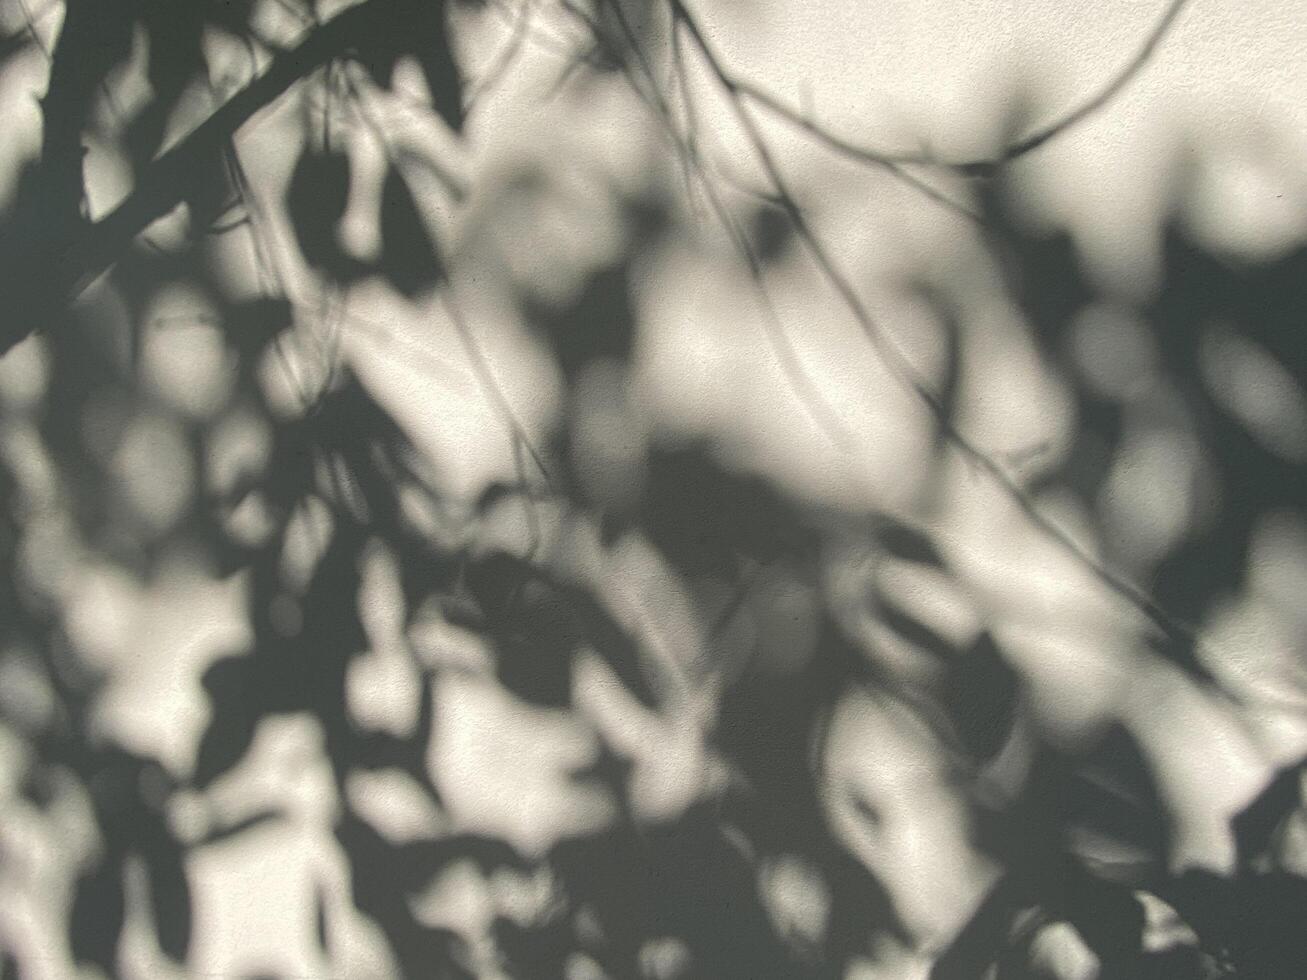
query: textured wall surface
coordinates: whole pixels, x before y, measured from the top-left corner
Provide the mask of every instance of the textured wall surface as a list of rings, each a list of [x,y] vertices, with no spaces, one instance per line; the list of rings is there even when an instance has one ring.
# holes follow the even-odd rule
[[[1307,909],[1307,344],[1307,3],[1221,0],[781,2],[777,0],[0,0],[0,973],[6,978],[839,978],[843,980],[1299,977]]]

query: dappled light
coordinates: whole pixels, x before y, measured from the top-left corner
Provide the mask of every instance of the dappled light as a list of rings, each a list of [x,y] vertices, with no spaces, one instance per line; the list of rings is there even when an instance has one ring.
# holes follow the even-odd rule
[[[0,974],[7,978],[315,978],[1005,980],[1296,978],[1307,960],[1307,344],[1307,73],[1294,55],[1303,25],[1268,1],[1026,5],[662,0],[0,0],[0,557]]]

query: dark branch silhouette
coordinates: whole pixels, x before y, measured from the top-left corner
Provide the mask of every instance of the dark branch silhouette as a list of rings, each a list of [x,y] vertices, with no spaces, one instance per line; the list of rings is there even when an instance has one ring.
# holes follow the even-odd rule
[[[151,223],[169,213],[205,175],[205,163],[218,158],[229,139],[258,112],[315,69],[347,51],[375,29],[375,20],[390,5],[388,0],[365,0],[311,31],[299,45],[276,56],[270,67],[206,118],[198,127],[141,171],[131,194],[108,214],[91,224],[58,220],[60,211],[42,237],[23,245],[31,258],[15,260],[17,266],[8,271],[30,276],[34,262],[43,268],[39,291],[28,300],[43,305],[10,313],[0,331],[0,355],[40,325],[45,316],[72,301],[117,259]],[[47,206],[66,209],[74,188],[80,201],[80,116],[71,106],[59,113],[60,125],[46,138],[51,160],[60,160],[66,172],[76,165],[76,174],[42,188],[31,207],[41,212]],[[84,104],[101,78],[92,70],[93,85],[82,84],[69,93],[51,83],[59,98]],[[81,41],[98,51],[99,37]],[[79,78],[89,74],[79,67]]]
[[[942,160],[930,153],[894,151],[860,145],[840,137],[758,85],[740,78],[728,70],[708,39],[701,36],[701,46],[723,86],[757,104],[841,155],[860,162],[887,169],[901,177],[908,176],[902,168],[907,164],[954,170],[970,176],[989,175],[1000,165],[1026,155],[1066,132],[1106,106],[1140,74],[1166,37],[1189,0],[1168,0],[1167,7],[1134,56],[1103,88],[1064,115],[1009,144],[994,157],[960,161]]]

